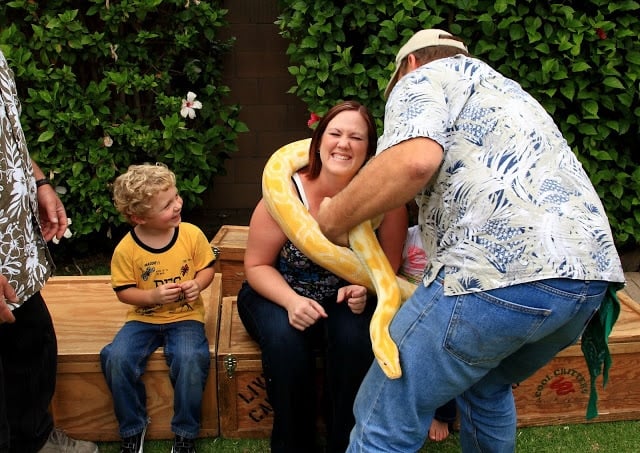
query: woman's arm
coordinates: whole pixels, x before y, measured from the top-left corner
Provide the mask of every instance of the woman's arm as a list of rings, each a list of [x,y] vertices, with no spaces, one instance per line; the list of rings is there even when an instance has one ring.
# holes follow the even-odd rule
[[[287,302],[296,295],[276,268],[278,256],[287,239],[283,231],[267,210],[264,201],[260,199],[253,213],[250,221],[248,237],[244,260],[245,273],[250,286],[264,297],[286,308]]]
[[[281,306],[287,310],[290,324],[299,330],[303,330],[313,324],[321,317],[327,317],[326,313],[322,306],[314,300],[298,295],[289,285],[277,269],[276,264],[280,251],[288,239],[283,231],[267,210],[264,201],[260,200],[253,213],[250,221],[248,237],[244,260],[245,273],[248,281],[252,288],[264,297]]]
[[[403,249],[406,239],[408,227],[408,213],[405,205],[386,212],[377,231],[378,240],[394,272],[397,273],[402,263],[402,255]]]

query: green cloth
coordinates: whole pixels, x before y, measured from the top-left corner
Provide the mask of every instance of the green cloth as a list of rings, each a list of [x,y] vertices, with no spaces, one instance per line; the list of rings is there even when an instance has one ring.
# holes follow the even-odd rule
[[[608,338],[619,315],[620,309],[620,303],[617,296],[617,291],[623,288],[624,285],[620,283],[610,283],[606,295],[597,313],[593,316],[582,335],[581,346],[589,370],[591,385],[590,397],[588,403],[586,416],[587,420],[594,418],[598,415],[597,406],[597,397],[596,381],[598,376],[602,373],[603,377],[602,387],[604,388],[608,380],[608,372],[612,364],[612,360],[608,346]]]

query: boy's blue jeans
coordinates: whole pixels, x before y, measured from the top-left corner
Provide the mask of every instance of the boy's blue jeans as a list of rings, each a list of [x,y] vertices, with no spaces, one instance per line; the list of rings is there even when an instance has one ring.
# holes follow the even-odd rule
[[[132,321],[125,323],[112,342],[103,348],[100,355],[102,369],[113,397],[115,414],[119,423],[119,433],[122,438],[133,436],[143,431],[148,423],[145,388],[141,378],[145,370],[148,357],[159,347],[163,347],[170,379],[174,389],[174,413],[171,424],[171,429],[175,434],[188,438],[196,438],[200,428],[201,410],[204,387],[209,373],[210,361],[209,349],[203,323],[189,320],[163,324],[155,324]]]
[[[420,285],[412,297],[403,304],[390,325],[391,334],[399,349],[403,376],[395,380],[388,379],[375,361],[362,383],[354,407],[356,424],[351,433],[348,453],[399,452],[416,452],[422,447],[435,409],[456,396],[461,416],[460,442],[464,452],[510,453],[515,451],[516,415],[511,385],[524,380],[549,361],[561,350],[577,340],[601,302],[608,286],[608,282],[553,279],[517,285],[501,289],[458,296],[445,296],[442,291],[442,273],[428,288]]]

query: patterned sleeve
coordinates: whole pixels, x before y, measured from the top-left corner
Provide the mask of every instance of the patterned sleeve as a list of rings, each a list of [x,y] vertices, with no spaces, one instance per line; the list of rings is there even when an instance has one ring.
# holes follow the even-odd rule
[[[448,126],[449,113],[445,93],[439,83],[439,72],[431,71],[423,67],[403,77],[392,92],[387,102],[385,110],[384,131],[378,142],[377,154],[405,140],[420,137],[427,137],[444,146],[444,133]]]
[[[446,154],[450,145],[451,133],[459,116],[473,93],[475,84],[479,83],[482,71],[487,66],[478,60],[458,55],[454,57],[437,60],[420,67],[403,77],[392,91],[385,108],[384,131],[378,142],[377,152],[379,153],[403,141],[418,137],[430,138],[438,143]]]

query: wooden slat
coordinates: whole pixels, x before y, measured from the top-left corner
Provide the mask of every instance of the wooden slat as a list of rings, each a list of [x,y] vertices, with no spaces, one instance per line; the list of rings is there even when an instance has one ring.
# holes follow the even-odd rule
[[[590,384],[589,374],[579,343],[562,351],[548,364],[522,383],[514,391],[518,415],[518,426],[536,426],[556,424],[585,423]],[[609,338],[609,348],[613,361],[606,387],[602,389],[602,376],[598,381],[598,406],[599,416],[591,422],[640,419],[640,388],[636,385],[640,380],[640,314],[637,310],[637,302],[630,297],[627,290],[618,293],[621,304],[620,315]],[[634,285],[639,274],[633,272],[629,279]]]
[[[236,297],[223,297],[220,321],[220,334],[218,344],[218,395],[220,419],[220,432],[223,437],[234,438],[242,437],[257,438],[264,438],[269,436],[273,420],[273,410],[266,397],[265,379],[262,374],[261,352],[258,345],[251,338],[246,331],[238,315],[236,304]],[[225,361],[232,357],[236,362],[235,370],[228,372]]]
[[[222,225],[214,237],[210,244],[219,253],[218,260],[237,261],[243,262],[248,232],[248,226]]]
[[[216,272],[222,273],[222,297],[236,296],[245,278],[244,266],[243,262],[248,234],[248,226],[223,225],[210,243],[211,247],[217,252],[218,257],[216,261]]]
[[[635,305],[629,304],[630,307],[634,307],[636,308],[640,307],[640,272],[625,272],[626,284],[625,288],[622,292],[627,294],[631,300],[635,302]]]

